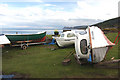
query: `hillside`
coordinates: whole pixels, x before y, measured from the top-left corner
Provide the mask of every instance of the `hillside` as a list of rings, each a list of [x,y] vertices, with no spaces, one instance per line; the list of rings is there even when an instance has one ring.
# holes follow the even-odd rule
[[[97,26],[102,29],[107,28],[116,28],[120,27],[120,25],[117,23],[120,22],[120,17],[118,17],[116,18],[110,19],[96,24],[92,24],[95,26]]]
[[[96,24],[90,25],[88,26],[97,26],[103,30],[104,31],[108,31],[106,32],[110,31],[109,32],[111,31],[114,32],[118,31],[118,29],[120,26],[120,17],[116,17],[118,18],[114,18],[101,22]],[[85,26],[80,26],[68,27],[64,27],[63,30],[67,30],[76,29],[82,29],[87,28],[85,27],[89,25],[83,25]]]

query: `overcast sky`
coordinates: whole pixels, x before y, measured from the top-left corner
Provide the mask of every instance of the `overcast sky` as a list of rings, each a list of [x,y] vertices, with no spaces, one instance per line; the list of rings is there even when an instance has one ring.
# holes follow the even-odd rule
[[[55,0],[57,1],[49,0],[19,0],[19,3],[18,0],[0,0],[0,26],[3,28],[32,28],[51,29],[60,29],[64,27],[65,26],[70,26],[68,27],[74,26],[85,25],[89,25],[93,24],[106,20],[113,18],[118,17],[118,4],[119,0]]]

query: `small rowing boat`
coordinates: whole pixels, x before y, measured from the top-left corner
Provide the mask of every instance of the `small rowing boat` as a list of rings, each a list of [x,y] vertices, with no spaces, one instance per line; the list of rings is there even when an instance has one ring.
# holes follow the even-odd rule
[[[5,36],[10,40],[11,43],[17,43],[30,42],[41,42],[45,41],[46,37],[46,32],[44,30],[43,32],[39,32],[34,34],[9,34]]]

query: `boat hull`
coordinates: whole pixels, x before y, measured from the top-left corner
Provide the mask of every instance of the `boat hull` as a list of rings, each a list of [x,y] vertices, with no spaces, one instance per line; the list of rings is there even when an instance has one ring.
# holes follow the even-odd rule
[[[17,43],[22,42],[44,42],[46,38],[46,32],[42,32],[44,33],[31,34],[20,34],[10,35],[6,35],[6,36],[10,41],[11,42],[19,42]]]
[[[75,43],[75,39],[66,39],[56,38],[56,41],[59,47],[66,47],[74,44]]]
[[[6,36],[4,34],[0,34],[0,45],[6,44],[10,44],[10,42]]]
[[[72,45],[74,45],[75,41],[75,32],[73,31],[69,31],[61,33],[60,37],[57,37],[53,36],[54,40],[55,39],[58,46],[59,47],[66,47]]]

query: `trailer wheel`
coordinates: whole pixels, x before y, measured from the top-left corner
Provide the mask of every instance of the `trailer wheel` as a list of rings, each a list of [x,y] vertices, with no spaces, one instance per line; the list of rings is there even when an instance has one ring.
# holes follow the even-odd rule
[[[22,48],[24,50],[28,49],[27,48],[27,45],[23,45]]]

